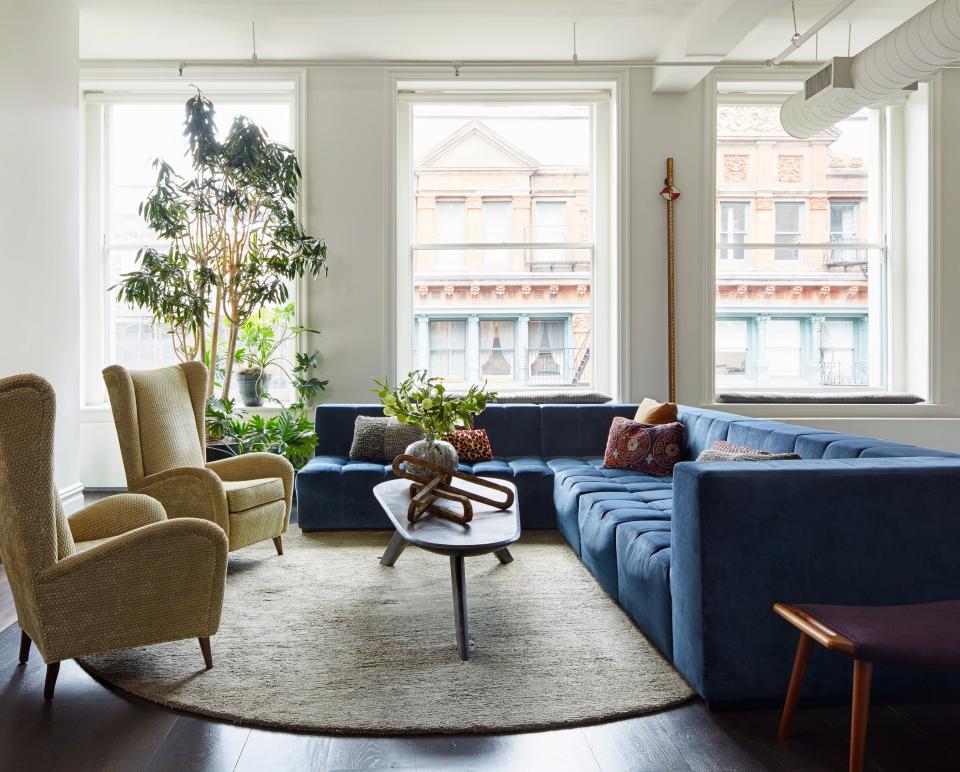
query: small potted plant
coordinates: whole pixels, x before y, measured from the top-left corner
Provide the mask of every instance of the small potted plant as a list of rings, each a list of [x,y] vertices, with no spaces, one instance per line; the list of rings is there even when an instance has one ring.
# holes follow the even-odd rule
[[[236,361],[242,365],[237,372],[241,402],[247,407],[260,407],[269,390],[270,368],[278,368],[285,371],[286,361],[283,350],[285,344],[301,334],[319,332],[311,328],[293,325],[294,309],[293,303],[269,310],[261,309],[241,326],[239,336],[241,343],[235,354]]]
[[[425,438],[413,443],[405,450],[406,454],[455,470],[459,462],[457,452],[449,442],[441,439],[458,428],[472,425],[473,417],[483,411],[494,394],[486,391],[486,383],[482,386],[473,385],[463,396],[454,396],[449,393],[440,378],[427,376],[427,370],[409,372],[406,378],[393,388],[387,378],[382,381],[374,380],[379,388],[375,390],[382,404],[385,416],[394,416],[402,423],[415,425],[425,433]]]

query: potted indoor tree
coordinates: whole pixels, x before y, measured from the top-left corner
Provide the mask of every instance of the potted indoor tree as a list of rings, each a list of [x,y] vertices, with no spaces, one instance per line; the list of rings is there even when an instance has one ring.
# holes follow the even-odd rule
[[[200,93],[187,101],[184,129],[193,173],[183,178],[165,161],[156,159],[157,182],[140,207],[140,212],[159,240],[170,244],[166,251],[147,246],[138,252],[136,270],[123,275],[117,285],[119,300],[150,310],[156,324],[168,330],[178,359],[211,362],[206,392],[212,396],[217,378],[217,361],[222,362],[221,398],[228,398],[241,329],[261,308],[288,303],[289,282],[305,275],[316,277],[326,272],[326,245],[321,239],[307,234],[295,211],[302,174],[293,150],[269,139],[265,131],[244,116],[237,116],[222,142],[218,137],[213,103]]]

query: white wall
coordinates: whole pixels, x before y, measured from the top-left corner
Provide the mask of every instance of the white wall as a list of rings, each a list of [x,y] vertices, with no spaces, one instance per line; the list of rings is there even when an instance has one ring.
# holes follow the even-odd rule
[[[371,401],[371,377],[388,373],[392,360],[393,323],[389,316],[393,245],[392,218],[389,209],[392,180],[390,73],[370,68],[315,68],[308,71],[306,100],[306,140],[307,218],[310,229],[327,239],[330,264],[329,278],[313,281],[307,291],[309,323],[321,329],[322,374],[332,381],[325,397],[328,402]],[[639,69],[630,72],[631,137],[629,146],[630,242],[630,392],[620,396],[630,402],[646,396],[667,397],[665,204],[658,194],[664,177],[666,156],[676,158],[675,183],[682,193],[677,206],[677,256],[678,398],[685,404],[703,404],[706,384],[704,330],[709,324],[705,283],[712,255],[706,251],[709,199],[704,182],[712,156],[706,152],[706,127],[713,120],[702,85],[688,94],[651,94],[650,71]],[[960,70],[945,73],[938,104],[940,125],[948,127],[940,151],[940,194],[932,196],[936,212],[945,212],[932,241],[943,243],[943,262],[935,290],[945,299],[940,326],[946,342],[940,364],[941,405],[864,407],[860,406],[733,406],[733,411],[960,451],[960,350],[953,349],[950,331],[960,329],[960,303],[950,301],[960,290],[960,268],[955,245],[960,245],[960,218],[951,215],[960,203],[960,148],[950,140],[960,123]],[[91,486],[122,486],[123,478],[112,425],[105,423],[85,424],[81,437],[96,452],[84,453],[84,481]]]
[[[0,133],[0,271],[0,376],[33,371],[51,382],[57,395],[55,476],[68,510],[82,503],[78,454],[79,372],[79,211],[78,20],[76,7],[66,0],[5,0],[0,6],[0,90],[3,100]]]

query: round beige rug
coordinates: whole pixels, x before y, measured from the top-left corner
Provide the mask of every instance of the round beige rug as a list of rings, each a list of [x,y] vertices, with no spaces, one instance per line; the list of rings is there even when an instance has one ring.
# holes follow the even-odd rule
[[[376,735],[521,731],[586,724],[663,710],[692,698],[692,689],[606,594],[556,533],[529,533],[510,549],[515,561],[502,566],[492,554],[466,559],[470,636],[476,645],[467,663],[457,656],[448,558],[409,547],[391,569],[377,563],[390,536],[384,532],[303,534],[295,526],[285,538],[285,555],[278,558],[270,541],[231,554],[220,631],[212,640],[214,669],[205,671],[196,639],[83,658],[82,665],[96,677],[138,696],[163,705],[244,724],[303,731]]]

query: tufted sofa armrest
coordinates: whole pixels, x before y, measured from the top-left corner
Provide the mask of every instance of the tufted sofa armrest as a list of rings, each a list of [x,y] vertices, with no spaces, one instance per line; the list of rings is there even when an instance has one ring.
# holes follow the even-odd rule
[[[673,599],[674,664],[707,701],[782,698],[796,641],[794,632],[771,612],[773,602],[797,602],[881,605],[960,598],[960,561],[956,557],[956,545],[960,543],[960,462],[936,457],[745,463],[681,463],[675,468],[670,583]],[[838,682],[849,692],[849,663],[826,662],[822,669],[812,668],[808,683],[818,694],[837,690]]]

